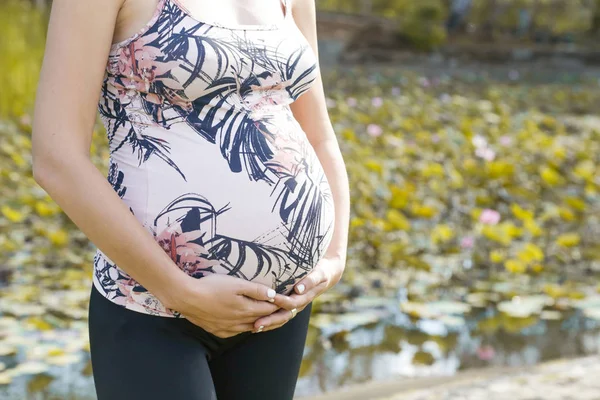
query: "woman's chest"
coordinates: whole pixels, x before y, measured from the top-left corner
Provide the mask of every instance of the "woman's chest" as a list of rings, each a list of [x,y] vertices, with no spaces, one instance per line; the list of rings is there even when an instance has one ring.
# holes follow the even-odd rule
[[[230,29],[196,21],[180,9],[166,6],[157,16],[156,20],[143,34],[122,46],[116,47],[111,50],[107,67],[107,71],[115,86],[144,93],[150,101],[165,98],[190,103],[195,101],[212,100],[216,96],[230,99],[234,97],[250,100],[260,98],[262,102],[266,98],[277,103],[288,103],[294,100],[311,86],[318,73],[318,64],[312,48],[291,20],[276,29]]]

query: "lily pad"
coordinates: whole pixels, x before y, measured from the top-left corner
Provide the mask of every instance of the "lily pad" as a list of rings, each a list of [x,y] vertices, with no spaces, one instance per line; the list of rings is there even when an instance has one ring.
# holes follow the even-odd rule
[[[6,371],[0,372],[0,385],[7,385],[11,383],[12,381],[12,375],[7,369]]]
[[[541,312],[540,317],[541,319],[546,320],[560,320],[564,317],[560,311],[552,310],[545,310]]]
[[[17,353],[17,348],[14,346],[5,343],[1,343],[0,341],[0,356],[2,356],[13,355]]]
[[[469,312],[471,310],[471,306],[467,303],[452,301],[438,301],[425,303],[419,302],[405,301],[400,304],[401,311],[414,317],[421,318],[435,318],[446,315],[462,315]]]
[[[363,296],[356,298],[352,303],[352,307],[360,309],[367,309],[384,308],[388,307],[394,303],[394,300],[388,298],[384,298],[371,296]]]
[[[467,313],[471,311],[471,306],[467,303],[452,301],[436,301],[438,302],[427,303],[427,305],[434,313],[441,314],[446,314],[461,315]]]
[[[452,315],[444,315],[437,318],[440,321],[447,327],[450,329],[456,329],[464,327],[466,325],[466,321],[463,317]]]
[[[583,314],[588,318],[600,321],[600,308],[584,308],[583,310]]]
[[[405,301],[400,303],[400,307],[401,311],[411,316],[419,318],[433,318],[438,315],[432,309],[428,307],[426,303],[422,303],[409,301]]]
[[[47,357],[45,361],[49,364],[62,366],[76,363],[81,360],[81,353],[68,353],[70,354],[65,354]]]
[[[46,372],[49,368],[48,364],[36,361],[26,361],[26,362],[19,364],[10,371],[13,376],[22,375],[34,375]]]
[[[379,322],[383,318],[388,314],[378,310],[371,310],[373,311],[359,312],[353,312],[341,314],[318,314],[311,316],[310,323],[313,326],[322,330],[327,336],[342,331],[350,331],[357,328]]]
[[[534,295],[530,296],[516,296],[511,300],[502,302],[498,304],[498,310],[512,317],[519,318],[527,318],[535,314],[540,314],[545,306],[552,305],[553,303],[553,299],[546,295]]]

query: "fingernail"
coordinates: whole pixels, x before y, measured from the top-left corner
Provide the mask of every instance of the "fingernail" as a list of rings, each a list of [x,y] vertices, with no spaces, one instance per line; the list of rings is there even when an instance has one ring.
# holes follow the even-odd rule
[[[261,331],[265,328],[264,327],[262,324],[257,331],[258,332],[263,332]]]
[[[274,298],[276,295],[276,293],[274,289],[270,288],[269,289],[267,294],[269,298]]]
[[[297,286],[297,290],[299,294],[303,293],[305,289],[305,285],[304,284],[300,284]]]
[[[268,302],[274,303],[274,299],[269,299]]]

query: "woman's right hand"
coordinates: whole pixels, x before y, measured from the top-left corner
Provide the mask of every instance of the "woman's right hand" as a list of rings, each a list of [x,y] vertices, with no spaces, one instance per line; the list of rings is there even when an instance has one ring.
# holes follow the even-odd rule
[[[182,290],[176,289],[173,308],[191,322],[218,337],[225,338],[233,336],[246,331],[255,331],[253,323],[259,318],[276,312],[280,307],[273,303],[276,296],[282,296],[266,285],[227,275],[215,273],[199,278],[189,277]]]

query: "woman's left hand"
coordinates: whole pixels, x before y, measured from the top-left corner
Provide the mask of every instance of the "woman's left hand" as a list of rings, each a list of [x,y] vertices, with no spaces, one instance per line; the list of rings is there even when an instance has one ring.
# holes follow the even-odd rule
[[[312,271],[294,285],[293,291],[290,295],[276,296],[274,303],[280,307],[281,309],[269,315],[262,317],[255,321],[254,326],[254,333],[262,332],[275,329],[280,327],[289,321],[292,317],[291,310],[295,308],[298,313],[317,297],[335,285],[340,279],[345,267],[345,262],[339,258],[331,258],[323,257],[312,270]]]

